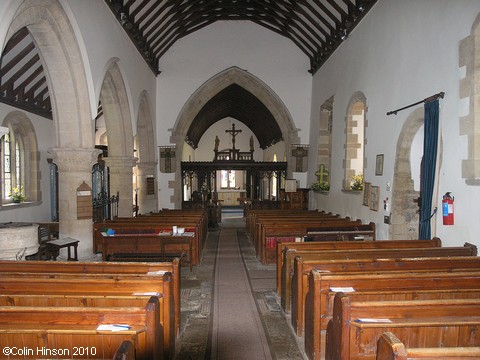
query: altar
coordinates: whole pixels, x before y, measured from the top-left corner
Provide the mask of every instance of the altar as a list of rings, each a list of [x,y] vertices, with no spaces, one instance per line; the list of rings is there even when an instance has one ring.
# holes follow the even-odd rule
[[[222,206],[241,206],[241,199],[244,199],[246,196],[246,190],[219,190],[217,191],[218,195],[218,200],[222,202]]]

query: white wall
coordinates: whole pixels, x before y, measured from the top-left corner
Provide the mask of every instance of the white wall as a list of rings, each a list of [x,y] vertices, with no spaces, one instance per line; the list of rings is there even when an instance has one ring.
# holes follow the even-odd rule
[[[251,22],[240,21],[216,22],[180,40],[164,55],[160,62],[161,73],[157,83],[157,145],[169,145],[171,132],[167,129],[173,128],[181,109],[195,91],[203,84],[215,75],[233,66],[246,70],[261,80],[276,93],[283,102],[290,113],[299,131],[302,142],[308,142],[308,136],[310,116],[311,83],[312,79],[309,69],[309,60],[290,40]],[[174,178],[169,174],[160,174],[159,180],[160,194],[160,207],[172,207],[170,199],[174,191],[168,188],[167,181]],[[208,144],[209,150],[213,149],[212,144]]]
[[[443,161],[440,173],[437,205],[441,207],[441,195],[450,190],[455,197],[455,226],[442,226],[441,216],[437,215],[438,224],[436,233],[446,245],[462,245],[466,240],[479,246],[480,240],[476,234],[480,231],[479,214],[480,188],[466,185],[461,176],[461,161],[467,158],[467,138],[459,135],[459,118],[463,115],[464,107],[459,99],[459,82],[465,69],[459,69],[459,42],[470,34],[472,25],[480,10],[480,2],[476,0],[429,0],[411,1],[385,0],[378,2],[339,49],[315,75],[313,81],[310,135],[311,148],[317,147],[318,124],[320,105],[330,97],[334,95],[331,188],[329,196],[315,195],[314,207],[377,223],[379,238],[388,238],[388,225],[383,224],[383,199],[393,194],[385,189],[388,181],[392,184],[397,141],[404,122],[415,108],[400,112],[396,115],[386,116],[387,112],[413,103],[444,90],[446,99],[440,100],[440,118],[443,143]],[[346,108],[352,94],[361,90],[367,98],[367,141],[365,148],[367,163],[364,179],[380,187],[380,209],[377,213],[361,205],[362,198],[341,190],[343,171]],[[385,154],[383,176],[375,176],[375,154]],[[314,171],[316,160],[312,152],[310,163],[309,183],[315,180]]]

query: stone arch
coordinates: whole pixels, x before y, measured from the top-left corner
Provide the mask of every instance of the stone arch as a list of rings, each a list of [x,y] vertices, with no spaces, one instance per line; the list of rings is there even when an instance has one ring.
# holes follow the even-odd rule
[[[136,155],[138,159],[137,165],[135,170],[136,182],[136,189],[138,189],[138,204],[140,213],[146,213],[158,210],[156,178],[156,169],[157,165],[156,158],[156,149],[154,135],[154,128],[147,94],[144,90],[141,95],[137,121],[136,141],[135,142]],[[154,194],[147,190],[147,182],[153,181],[154,187]]]
[[[289,112],[285,105],[274,91],[258,78],[247,72],[237,67],[231,67],[212,77],[196,90],[183,107],[176,121],[172,132],[171,143],[176,144],[176,178],[181,179],[180,168],[180,162],[182,161],[183,149],[187,132],[195,117],[205,104],[216,94],[230,85],[236,84],[244,88],[258,98],[269,110],[276,120],[282,132],[283,138],[285,145],[285,149],[289,149],[292,145],[300,142],[297,129]],[[177,208],[181,203],[181,184],[177,181],[174,186],[174,196],[173,201]],[[291,174],[293,170],[290,152],[286,151],[289,166],[288,173]]]
[[[64,9],[57,0],[34,0],[30,1],[23,1],[13,18],[7,34],[8,39],[23,27],[27,28],[31,35],[39,52],[45,71],[51,98],[53,117],[56,133],[56,146],[62,148],[66,147],[73,148],[94,148],[93,128],[89,96],[90,92],[85,72],[84,58],[71,23]]]
[[[24,185],[26,193],[28,197],[28,201],[38,201],[42,200],[40,182],[40,166],[39,162],[40,158],[38,149],[38,145],[35,130],[31,121],[25,113],[21,111],[12,111],[4,119],[2,126],[11,126],[17,134],[21,137],[24,148],[24,159],[25,181]]]
[[[100,99],[104,113],[107,135],[109,139],[109,156],[117,157],[120,156],[133,156],[133,136],[132,123],[130,113],[129,100],[123,76],[116,61],[112,61],[107,70],[102,85],[100,93]]]
[[[360,91],[356,91],[352,96],[347,107],[345,134],[346,134],[345,147],[344,172],[344,178],[343,189],[350,189],[350,180],[354,175],[358,175],[352,167],[351,162],[360,156],[363,157],[363,169],[367,168],[367,160],[365,156],[365,147],[367,143],[366,135],[367,123],[367,113],[368,109],[366,96]],[[364,115],[363,122],[363,139],[359,139],[357,135],[352,130],[357,127],[357,123],[354,117],[356,114],[356,109],[359,103],[363,105],[362,108]],[[358,154],[358,150],[362,145],[363,142],[363,150],[361,154]]]
[[[100,92],[100,100],[102,104],[103,111],[108,140],[108,157],[104,159],[110,171],[110,191],[112,194],[119,193],[119,216],[131,216],[132,211],[131,206],[133,202],[133,170],[136,160],[134,156],[134,144],[132,124],[129,99],[126,88],[124,78],[116,61],[112,60],[107,69]]]
[[[93,89],[85,70],[88,64],[83,46],[76,34],[66,10],[58,0],[30,0],[21,2],[12,19],[7,32],[6,39],[10,38],[21,29],[26,27],[31,35],[41,58],[49,90],[55,131],[55,144],[48,150],[59,169],[59,206],[61,235],[80,239],[79,259],[92,257],[92,244],[91,219],[78,220],[74,207],[76,203],[76,189],[83,181],[91,185],[91,168],[97,159],[98,151],[94,147],[94,124],[92,120],[93,108],[91,102]]]
[[[412,145],[416,134],[424,123],[424,112],[423,108],[418,108],[408,117],[402,129],[397,142],[396,156],[394,168],[394,178],[393,182],[390,235],[390,239],[413,239],[418,238],[419,215],[417,212],[419,208],[414,201],[420,196],[420,192],[414,190],[414,180],[412,177],[410,154]]]

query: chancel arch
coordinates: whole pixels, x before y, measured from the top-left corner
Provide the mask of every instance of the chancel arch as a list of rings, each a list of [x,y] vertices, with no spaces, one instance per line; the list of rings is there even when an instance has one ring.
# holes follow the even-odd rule
[[[213,77],[203,84],[189,99],[182,109],[177,119],[172,132],[171,143],[175,144],[177,153],[176,158],[177,163],[176,170],[176,178],[181,178],[181,170],[180,162],[183,160],[191,160],[185,157],[192,153],[191,149],[196,144],[190,145],[185,140],[192,142],[187,136],[190,128],[197,126],[195,120],[204,107],[210,100],[216,96],[220,96],[225,89],[223,94],[236,87],[240,87],[236,94],[243,91],[247,92],[252,99],[261,103],[272,117],[275,122],[274,126],[278,127],[282,138],[272,139],[271,144],[260,144],[261,148],[264,149],[278,141],[283,141],[285,149],[289,149],[292,144],[299,143],[298,132],[293,122],[291,115],[285,105],[275,93],[275,92],[259,79],[246,71],[242,70],[237,67],[231,67]],[[182,196],[181,188],[179,183],[175,181],[174,188],[174,198],[172,199],[176,207],[180,207]],[[291,174],[291,161],[287,158],[289,168],[287,172]],[[243,111],[248,112],[247,108]],[[261,122],[262,118],[257,120]],[[262,140],[257,137],[260,142]]]

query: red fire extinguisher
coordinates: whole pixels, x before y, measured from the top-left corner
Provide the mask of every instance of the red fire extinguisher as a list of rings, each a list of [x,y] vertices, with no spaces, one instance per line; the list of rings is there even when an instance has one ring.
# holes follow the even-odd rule
[[[443,196],[442,205],[443,221],[443,225],[453,225],[454,223],[454,199],[450,194],[450,192],[448,192]]]

